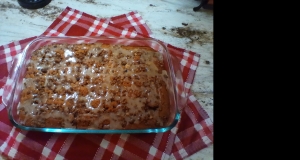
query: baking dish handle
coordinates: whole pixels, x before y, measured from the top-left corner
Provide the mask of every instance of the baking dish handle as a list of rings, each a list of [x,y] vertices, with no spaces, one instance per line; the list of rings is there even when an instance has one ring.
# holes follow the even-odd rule
[[[17,54],[14,58],[12,62],[11,68],[10,68],[6,82],[6,83],[3,88],[2,102],[7,109],[9,109],[9,104],[11,104],[13,97],[14,89],[15,91],[16,78],[19,73],[19,67],[20,59],[22,54]]]
[[[175,77],[176,86],[175,86],[177,93],[178,110],[181,112],[186,106],[187,104],[187,91],[184,84],[185,83],[183,79],[182,72],[181,64],[176,56],[170,55],[172,61]]]

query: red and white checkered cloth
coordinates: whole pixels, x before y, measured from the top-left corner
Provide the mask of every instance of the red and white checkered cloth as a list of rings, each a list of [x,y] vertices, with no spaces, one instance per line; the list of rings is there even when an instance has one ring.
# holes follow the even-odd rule
[[[193,81],[196,69],[199,63],[200,55],[193,52],[166,44],[172,57],[180,63],[174,64],[181,71],[184,82],[185,91],[188,97],[186,106],[181,112],[181,118],[177,125],[169,131],[162,133],[132,134],[73,134],[51,133],[28,131],[21,130],[13,126],[9,121],[7,111],[2,103],[3,87],[11,82],[7,77],[12,64],[12,60],[19,55],[26,44],[37,37],[32,37],[26,39],[10,43],[6,45],[0,46],[0,154],[11,159],[103,159],[181,159],[191,155],[213,143],[213,125],[211,120],[205,111],[190,92],[190,87]],[[68,7],[67,7],[42,35],[51,36],[100,36],[98,35],[121,37],[150,37],[151,32],[142,17],[136,12],[132,12],[111,18],[103,19],[98,18]]]

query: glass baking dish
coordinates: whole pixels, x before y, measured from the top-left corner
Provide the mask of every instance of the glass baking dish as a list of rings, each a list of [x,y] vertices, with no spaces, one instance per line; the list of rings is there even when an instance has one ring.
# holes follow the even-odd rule
[[[77,36],[55,37],[48,37],[40,36],[35,39],[28,44],[23,51],[18,59],[14,61],[9,76],[12,80],[12,90],[10,94],[4,98],[3,97],[3,102],[6,107],[8,111],[9,118],[13,125],[21,129],[31,131],[51,132],[62,133],[131,133],[155,133],[164,132],[169,130],[173,128],[177,123],[180,117],[179,106],[185,105],[186,101],[186,97],[179,94],[179,87],[183,86],[182,79],[181,75],[174,71],[174,67],[172,63],[173,58],[169,53],[167,47],[161,42],[151,38],[126,38],[104,37],[93,37]],[[90,44],[92,43],[98,43],[115,45],[130,46],[137,46],[141,47],[145,46],[150,47],[161,54],[163,61],[168,77],[167,86],[167,90],[169,95],[170,105],[170,115],[166,125],[162,127],[155,128],[137,129],[88,129],[66,128],[52,128],[34,127],[26,126],[21,124],[20,119],[18,112],[18,107],[20,100],[21,94],[23,87],[23,79],[25,75],[26,71],[26,67],[31,58],[31,54],[37,49],[46,45],[53,44]],[[178,71],[178,67],[176,65],[175,69]]]

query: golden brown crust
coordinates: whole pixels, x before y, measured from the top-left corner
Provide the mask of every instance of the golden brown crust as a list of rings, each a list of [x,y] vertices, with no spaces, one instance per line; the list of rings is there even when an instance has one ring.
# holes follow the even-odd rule
[[[146,46],[120,46],[124,49],[129,50],[144,50],[148,51],[157,52],[155,50],[150,47]]]
[[[167,120],[168,116],[167,116],[170,112],[170,104],[169,99],[168,92],[165,86],[161,86],[159,89],[160,100],[159,104],[161,107],[159,109],[159,116],[163,119]]]
[[[63,127],[63,119],[61,118],[54,118],[50,117],[45,119],[45,123],[47,127]]]

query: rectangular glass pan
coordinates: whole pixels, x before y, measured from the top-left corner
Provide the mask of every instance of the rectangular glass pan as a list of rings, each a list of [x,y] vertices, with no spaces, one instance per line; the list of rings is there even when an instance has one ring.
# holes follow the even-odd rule
[[[16,68],[12,69],[16,72],[9,74],[16,74],[14,75],[9,75],[10,77],[14,77],[14,86],[13,92],[9,98],[5,100],[8,111],[9,117],[11,122],[17,127],[24,130],[35,131],[47,132],[70,133],[153,133],[164,132],[169,130],[173,128],[177,123],[179,119],[180,115],[178,109],[178,104],[186,104],[183,101],[184,98],[179,97],[177,91],[177,86],[175,80],[177,81],[177,84],[182,82],[182,78],[174,74],[174,71],[172,63],[171,57],[166,46],[160,42],[156,40],[150,38],[140,39],[129,38],[99,37],[39,37],[34,40],[27,45],[21,54],[20,59],[13,64]],[[169,115],[166,126],[154,128],[136,129],[89,129],[67,128],[31,127],[22,125],[18,112],[18,107],[20,100],[21,94],[23,87],[23,81],[26,71],[26,67],[30,60],[31,56],[33,52],[41,47],[52,44],[90,44],[97,43],[113,45],[118,45],[134,47],[143,47],[147,46],[160,53],[168,76],[167,85],[167,90],[169,97],[170,108]]]

